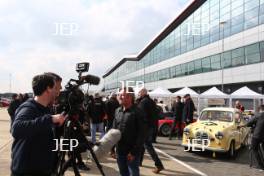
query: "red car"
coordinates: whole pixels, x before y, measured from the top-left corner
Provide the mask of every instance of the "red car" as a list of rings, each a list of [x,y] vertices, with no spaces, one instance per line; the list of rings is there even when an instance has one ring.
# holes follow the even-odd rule
[[[163,136],[168,136],[170,133],[171,126],[173,125],[173,119],[175,118],[171,117],[165,117],[164,119],[160,119],[158,122],[158,130],[159,134],[161,134]],[[185,124],[184,123],[180,124],[182,125],[182,130],[185,126]],[[175,129],[178,128],[178,123],[175,128]]]
[[[8,107],[10,103],[10,100],[6,98],[0,98],[0,107]]]
[[[158,122],[158,131],[160,135],[165,136],[169,136],[171,127],[173,125],[174,117],[164,117],[164,119],[160,119]],[[185,127],[185,123],[181,123],[181,129],[183,130]],[[197,118],[198,117],[194,116],[193,122],[196,122]],[[175,128],[175,129],[179,127],[179,124],[177,124]]]

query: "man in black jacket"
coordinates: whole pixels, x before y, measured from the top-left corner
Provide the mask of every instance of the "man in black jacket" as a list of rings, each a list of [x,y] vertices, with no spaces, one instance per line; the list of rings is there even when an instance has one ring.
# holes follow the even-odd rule
[[[155,150],[154,149],[152,144],[153,140],[153,135],[155,127],[155,118],[156,120],[158,115],[156,112],[157,108],[156,107],[156,103],[151,99],[147,93],[147,90],[144,88],[139,91],[139,95],[140,97],[138,106],[145,114],[148,125],[147,129],[148,129],[147,135],[146,138],[144,145],[144,148],[147,149],[148,152],[151,156],[155,163],[156,168],[152,171],[155,173],[159,173],[162,170],[164,170],[164,167]],[[144,151],[143,149],[142,156],[142,161],[143,159]]]
[[[264,143],[264,105],[261,105],[259,108],[259,114],[258,114],[246,124],[244,125],[238,126],[241,127],[245,127],[243,126],[251,127],[255,126],[254,130],[253,135],[251,142],[251,146],[253,154],[257,162],[257,168],[264,170],[264,164],[261,159],[260,152],[259,154],[259,149],[260,143]]]
[[[106,131],[108,131],[112,128],[113,124],[113,121],[115,117],[115,112],[118,107],[119,107],[119,103],[117,99],[117,95],[114,93],[113,92],[110,96],[110,99],[105,102],[105,109],[107,117]],[[116,158],[115,149],[115,147],[113,147],[110,154],[112,158]]]
[[[94,145],[96,142],[96,134],[97,128],[100,133],[100,140],[104,135],[105,131],[104,130],[104,126],[103,122],[105,114],[105,108],[104,103],[101,98],[99,94],[100,93],[96,93],[94,97],[94,99],[92,99],[88,106],[88,113],[91,119],[91,123],[90,127],[91,132],[92,142]]]
[[[30,99],[25,102],[17,109],[11,132],[14,138],[12,146],[12,154],[11,171],[13,176],[50,176],[55,165],[55,161],[56,152],[51,151],[55,149],[55,145],[53,129],[54,125],[63,125],[65,118],[61,114],[54,115],[50,115],[50,110],[49,105],[53,103],[58,93],[56,89],[54,77],[50,75],[41,74],[34,77],[32,83],[33,92],[35,96],[34,99]]]
[[[12,100],[7,110],[9,115],[11,119],[11,128],[14,120],[15,114],[16,109],[20,106],[21,102],[17,94],[13,94],[12,96]]]
[[[144,141],[145,137],[144,136],[145,132],[144,131],[145,129],[143,112],[134,104],[134,94],[133,90],[130,86],[129,88],[123,88],[120,93],[119,98],[121,107],[116,110],[115,117],[113,124],[113,128],[121,130],[121,137],[120,141],[116,144],[117,150],[117,162],[119,170],[121,176],[130,176],[128,175],[138,176],[140,175],[139,171],[139,167],[140,153],[143,146]]]
[[[183,120],[186,124],[187,126],[188,124],[193,122],[193,115],[195,108],[193,101],[190,96],[190,94],[186,94],[184,97],[184,101],[185,99],[184,103],[183,114],[182,118]]]
[[[174,104],[173,105],[174,121],[170,131],[169,140],[173,139],[172,138],[172,136],[175,130],[175,128],[178,124],[177,132],[177,136],[180,137],[181,137],[182,130],[181,126],[182,118],[183,106],[184,106],[182,102],[181,103],[181,98],[182,97],[178,96],[176,98],[176,103]]]
[[[107,127],[106,131],[109,131],[112,127],[115,114],[115,110],[119,107],[119,103],[117,99],[117,97],[115,93],[113,93],[110,95],[110,99],[106,101],[105,106],[105,110],[107,117]]]

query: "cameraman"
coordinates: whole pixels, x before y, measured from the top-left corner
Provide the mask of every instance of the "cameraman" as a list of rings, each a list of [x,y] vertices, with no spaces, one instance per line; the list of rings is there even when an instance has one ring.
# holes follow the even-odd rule
[[[259,154],[259,149],[260,143],[263,143],[264,141],[264,105],[260,105],[259,110],[259,114],[257,114],[254,118],[250,120],[247,124],[238,126],[238,128],[248,126],[246,127],[251,127],[255,126],[251,143],[251,147],[252,149],[253,155],[255,158],[257,162],[257,168],[263,170],[264,170],[264,164],[261,159],[260,152]]]
[[[60,126],[64,123],[65,118],[62,114],[51,115],[50,112],[49,105],[53,104],[58,93],[58,89],[56,89],[56,83],[53,76],[45,74],[41,74],[34,77],[32,81],[32,87],[35,98],[29,99],[24,103],[17,109],[11,131],[14,138],[12,146],[12,151],[11,158],[12,156],[11,170],[11,176],[50,176],[56,160],[56,153],[52,151],[55,147],[53,128],[56,124]]]

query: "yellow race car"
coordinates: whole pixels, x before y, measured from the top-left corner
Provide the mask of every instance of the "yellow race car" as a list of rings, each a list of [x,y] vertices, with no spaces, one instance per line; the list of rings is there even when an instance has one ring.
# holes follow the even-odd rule
[[[203,151],[207,150],[215,152],[229,152],[230,157],[235,157],[237,151],[241,146],[247,142],[247,139],[250,129],[245,127],[239,129],[238,126],[246,123],[240,111],[234,108],[218,107],[214,108],[205,108],[201,113],[201,114],[196,122],[189,125],[184,128],[183,133],[182,145],[185,149],[185,151]]]

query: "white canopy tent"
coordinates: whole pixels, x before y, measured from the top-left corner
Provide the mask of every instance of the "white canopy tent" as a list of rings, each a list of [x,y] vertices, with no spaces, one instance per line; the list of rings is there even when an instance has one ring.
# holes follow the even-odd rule
[[[154,91],[149,92],[149,95],[153,97],[170,97],[172,94],[169,90],[159,87],[153,90]]]
[[[190,94],[191,97],[197,97],[200,95],[193,90],[187,87],[185,87],[173,93],[174,96],[183,96],[187,94]]]
[[[198,112],[200,112],[200,107],[201,99],[229,99],[230,96],[224,93],[215,87],[213,87],[209,89],[201,94],[200,95],[199,97]]]
[[[221,91],[215,87],[214,87],[210,88],[210,89],[206,91],[201,94],[200,93],[200,98],[209,98],[207,99],[212,98],[221,98],[225,99],[229,98],[229,95],[226,94]]]
[[[231,96],[232,100],[233,98],[242,99],[259,99],[264,98],[264,96],[263,95],[253,91],[253,90],[250,89],[246,86],[245,86],[241,88],[232,93]]]
[[[264,97],[264,95],[258,93],[250,89],[246,86],[245,86],[241,88],[232,93],[230,99],[230,105],[232,105],[232,99],[254,99],[252,100],[259,99],[263,99]],[[256,109],[256,106],[255,101],[253,101],[254,107],[253,107],[255,112]]]

